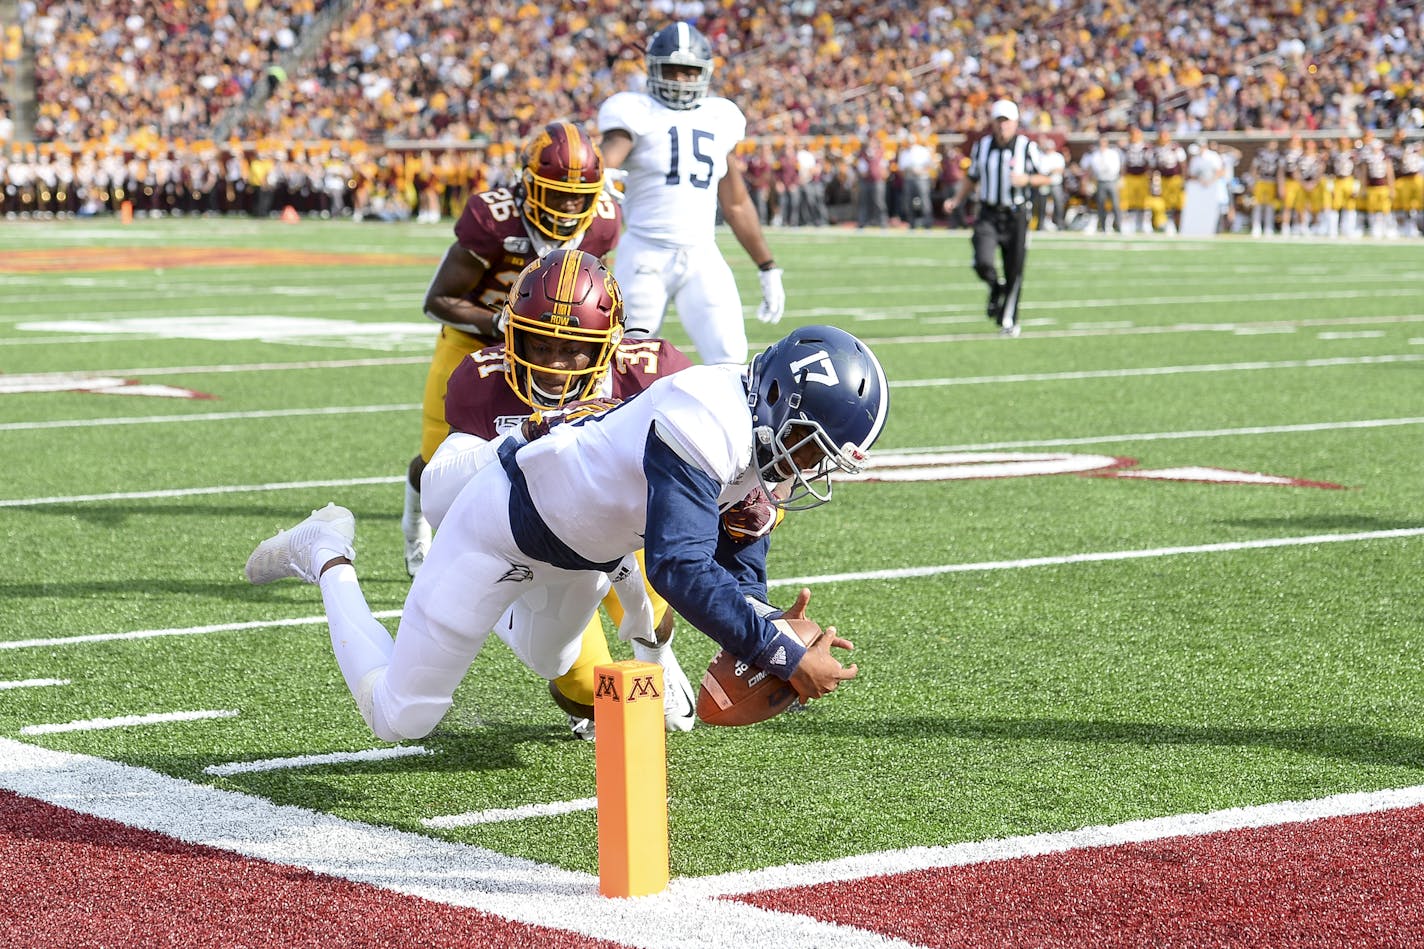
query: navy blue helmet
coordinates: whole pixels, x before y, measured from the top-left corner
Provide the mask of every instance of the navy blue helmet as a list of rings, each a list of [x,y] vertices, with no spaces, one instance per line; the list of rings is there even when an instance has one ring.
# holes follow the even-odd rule
[[[762,487],[777,506],[790,510],[803,510],[831,500],[830,472],[858,473],[863,469],[868,451],[884,428],[890,398],[882,366],[867,346],[852,335],[832,326],[812,325],[793,332],[758,355],[751,364],[748,398],[753,420],[755,462]]]
[[[649,93],[671,109],[684,110],[692,108],[707,95],[713,68],[713,56],[711,46],[706,37],[689,23],[681,22],[663,28],[652,37],[646,52]],[[666,77],[663,70],[668,66],[696,67],[700,71],[697,79],[681,80]]]

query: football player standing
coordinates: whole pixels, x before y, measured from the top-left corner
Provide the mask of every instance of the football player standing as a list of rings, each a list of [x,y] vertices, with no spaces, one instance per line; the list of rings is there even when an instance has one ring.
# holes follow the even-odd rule
[[[624,183],[623,209],[628,227],[613,266],[624,292],[629,337],[657,337],[669,303],[675,303],[680,320],[705,364],[744,364],[748,350],[741,303],[731,269],[714,242],[717,207],[758,270],[763,296],[757,315],[762,322],[777,323],[786,309],[781,269],[776,266],[733,149],[745,136],[746,120],[740,109],[728,99],[708,95],[714,59],[708,39],[688,23],[675,23],[654,34],[646,50],[647,92],[618,92],[604,102],[596,115],[604,161]]]
[[[423,301],[426,316],[442,325],[425,383],[420,451],[408,465],[402,524],[408,573],[415,576],[430,545],[431,529],[421,510],[420,481],[423,468],[450,430],[444,415],[446,381],[465,356],[500,342],[504,334],[496,322],[514,280],[529,263],[559,248],[579,248],[602,259],[619,243],[620,213],[616,203],[602,193],[604,161],[585,128],[568,122],[554,122],[536,132],[522,150],[519,181],[511,188],[497,188],[471,195],[455,225],[455,242],[447,249]]]

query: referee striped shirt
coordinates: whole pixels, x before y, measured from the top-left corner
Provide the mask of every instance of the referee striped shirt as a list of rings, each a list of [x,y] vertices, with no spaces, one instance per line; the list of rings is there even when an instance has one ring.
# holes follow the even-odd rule
[[[976,185],[975,194],[981,205],[992,208],[1013,210],[1025,207],[1030,203],[1030,186],[1015,187],[1010,183],[1013,172],[1021,172],[1031,175],[1040,174],[1041,157],[1037,144],[1025,135],[1018,134],[1001,148],[991,132],[978,140],[971,149],[968,176]]]

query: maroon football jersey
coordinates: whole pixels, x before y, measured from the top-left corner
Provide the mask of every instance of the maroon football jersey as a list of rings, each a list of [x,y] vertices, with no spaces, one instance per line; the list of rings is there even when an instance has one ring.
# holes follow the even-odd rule
[[[446,393],[445,416],[451,430],[475,435],[488,440],[509,431],[529,417],[531,410],[515,393],[507,381],[504,347],[501,343],[467,356],[450,376]],[[659,378],[687,368],[691,363],[687,356],[665,339],[624,340],[615,351],[609,374],[612,381],[611,397],[622,401],[637,395]]]
[[[1162,177],[1182,177],[1184,169],[1185,154],[1179,145],[1172,144],[1157,146],[1154,156],[1154,164]]]
[[[1152,160],[1152,148],[1145,143],[1128,143],[1123,152],[1123,174],[1132,175],[1144,175],[1149,172]]]
[[[486,270],[477,285],[466,295],[466,299],[495,313],[504,305],[513,280],[538,254],[534,241],[525,225],[525,219],[511,190],[502,188],[471,195],[453,230],[459,245],[486,262]],[[602,259],[616,246],[620,234],[621,208],[602,192],[596,199],[595,213],[588,228],[575,240],[558,246],[580,249]]]

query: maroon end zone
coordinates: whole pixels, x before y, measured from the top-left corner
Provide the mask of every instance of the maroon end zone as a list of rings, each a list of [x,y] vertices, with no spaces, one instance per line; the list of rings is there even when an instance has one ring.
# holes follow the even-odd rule
[[[1090,849],[751,894],[738,898],[765,909],[804,914],[930,947],[1143,947],[1265,947],[1304,946],[1395,947],[1424,944],[1424,806],[1392,811]]]
[[[572,933],[514,922],[481,911],[441,904],[297,868],[265,862],[66,810],[0,789],[0,946],[36,949],[110,946],[269,947],[325,949],[335,946],[504,947],[567,949],[616,945]]]

